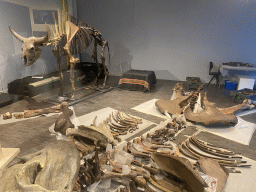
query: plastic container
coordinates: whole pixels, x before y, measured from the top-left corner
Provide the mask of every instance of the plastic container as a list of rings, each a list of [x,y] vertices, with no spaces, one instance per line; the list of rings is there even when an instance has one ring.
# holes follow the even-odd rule
[[[237,90],[241,90],[246,88],[251,89],[253,89],[255,81],[255,79],[254,79],[250,76],[245,76],[239,75],[238,78],[238,86]]]
[[[237,85],[237,83],[236,82],[232,82],[228,80],[225,80],[225,89],[234,90],[235,90],[235,89]]]
[[[193,89],[197,90],[202,83],[200,78],[198,77],[186,77],[187,84],[189,89]]]

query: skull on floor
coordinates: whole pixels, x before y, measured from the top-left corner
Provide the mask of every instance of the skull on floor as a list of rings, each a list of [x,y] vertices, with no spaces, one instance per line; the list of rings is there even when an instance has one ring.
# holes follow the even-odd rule
[[[78,152],[74,145],[66,141],[61,140],[50,144],[42,150],[33,154],[23,157],[22,160],[26,162],[22,164],[16,164],[11,167],[6,169],[0,179],[0,191],[10,191],[21,192],[25,191],[50,192],[56,191],[68,192],[72,190],[77,178],[80,166],[80,157]]]

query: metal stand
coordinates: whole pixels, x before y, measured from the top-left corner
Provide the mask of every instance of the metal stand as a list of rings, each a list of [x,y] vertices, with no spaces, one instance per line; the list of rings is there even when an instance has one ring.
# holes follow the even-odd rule
[[[78,99],[70,99],[67,97],[62,97],[56,96],[50,97],[45,99],[45,101],[51,103],[55,105],[57,105],[65,101],[67,102],[69,106],[71,106],[80,102],[94,97],[105,93],[110,91],[114,89],[113,87],[106,87],[105,85],[105,88],[97,87],[85,87],[77,89],[76,90],[75,92],[77,92],[87,88],[96,92],[92,94],[87,96],[86,95]],[[71,93],[72,91],[68,92],[63,95],[67,95]]]

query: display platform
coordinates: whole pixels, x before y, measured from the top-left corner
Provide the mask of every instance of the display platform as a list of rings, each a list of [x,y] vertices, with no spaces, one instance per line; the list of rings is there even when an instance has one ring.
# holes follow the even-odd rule
[[[120,80],[118,84],[118,88],[123,89],[127,89],[133,91],[142,91],[146,92],[151,90],[151,86],[157,83],[156,77],[154,71],[137,70],[133,70],[133,69],[123,73]]]
[[[5,106],[16,102],[23,99],[23,96],[22,95],[12,94],[4,93],[0,93],[0,108]]]
[[[70,106],[80,102],[94,97],[105,93],[110,91],[114,89],[113,87],[105,86],[105,88],[98,87],[92,86],[84,86],[86,87],[81,87],[76,89],[75,92],[75,98],[71,99],[68,99],[71,97],[72,91],[70,91],[66,93],[64,93],[64,97],[60,97],[57,95],[47,98],[45,98],[45,101],[56,105],[61,103],[64,101],[66,101],[69,105]]]
[[[156,101],[160,99],[153,99],[151,100],[150,100],[139,105],[133,108],[132,109],[143,113],[159,117],[164,119],[168,119],[168,117],[160,112],[155,104]]]

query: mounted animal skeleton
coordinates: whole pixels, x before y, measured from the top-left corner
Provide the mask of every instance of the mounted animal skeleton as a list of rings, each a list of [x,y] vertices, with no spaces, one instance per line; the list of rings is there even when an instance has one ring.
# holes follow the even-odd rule
[[[60,91],[59,95],[63,97],[63,75],[61,67],[61,62],[62,56],[69,55],[70,67],[70,78],[72,89],[72,94],[71,98],[74,98],[75,85],[74,84],[74,69],[77,62],[79,62],[79,59],[73,57],[74,54],[78,54],[83,52],[87,49],[94,38],[94,50],[92,56],[98,67],[98,75],[95,81],[97,83],[100,72],[100,67],[97,58],[97,45],[102,46],[101,56],[100,56],[104,71],[105,77],[103,87],[105,86],[106,81],[108,74],[105,64],[105,58],[104,54],[105,50],[105,47],[108,47],[108,55],[109,51],[108,42],[102,38],[102,34],[94,28],[88,25],[82,23],[72,16],[62,11],[58,10],[58,24],[57,24],[55,15],[53,12],[53,16],[55,23],[55,33],[52,28],[53,37],[52,37],[48,26],[46,25],[47,30],[47,34],[43,37],[33,37],[25,38],[16,33],[13,29],[9,28],[13,35],[23,43],[22,48],[22,54],[21,58],[24,58],[24,62],[26,66],[34,64],[40,56],[41,52],[40,46],[55,46],[52,50],[53,54],[57,59],[58,68],[60,77]]]

